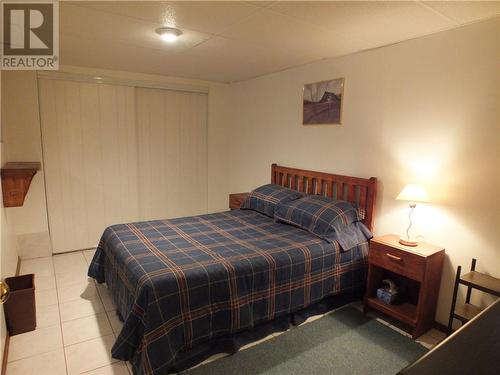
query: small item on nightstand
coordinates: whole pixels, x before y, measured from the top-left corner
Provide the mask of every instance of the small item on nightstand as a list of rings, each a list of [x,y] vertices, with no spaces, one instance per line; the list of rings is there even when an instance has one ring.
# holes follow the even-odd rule
[[[395,283],[392,280],[388,279],[384,279],[381,283],[386,285],[382,287],[377,289],[377,298],[382,301],[388,304],[394,304],[397,300],[400,292],[399,288],[397,288]]]

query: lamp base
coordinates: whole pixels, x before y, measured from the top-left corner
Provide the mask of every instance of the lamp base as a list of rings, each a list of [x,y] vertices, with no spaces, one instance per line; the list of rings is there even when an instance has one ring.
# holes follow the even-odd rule
[[[405,246],[414,247],[418,246],[418,242],[417,241],[407,240],[400,238],[399,241],[399,243]]]

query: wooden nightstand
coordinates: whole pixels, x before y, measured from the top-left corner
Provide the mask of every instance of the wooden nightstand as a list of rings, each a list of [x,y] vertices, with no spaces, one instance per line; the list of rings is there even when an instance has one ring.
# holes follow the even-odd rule
[[[413,339],[433,328],[445,252],[443,248],[420,242],[417,247],[409,247],[399,244],[399,235],[386,235],[374,238],[370,242],[367,288],[365,298],[365,312],[369,307],[378,310],[410,326]],[[381,281],[387,278],[393,280],[397,285],[406,289],[401,301],[392,305],[380,301],[376,296],[377,290],[381,285]]]
[[[241,205],[245,199],[247,197],[248,193],[235,193],[229,195],[229,207],[231,210],[235,209],[239,209]]]

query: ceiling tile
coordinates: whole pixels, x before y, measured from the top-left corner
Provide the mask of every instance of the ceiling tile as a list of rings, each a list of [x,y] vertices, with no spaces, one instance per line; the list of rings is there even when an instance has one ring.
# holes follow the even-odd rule
[[[182,1],[172,2],[150,1],[101,1],[92,1],[88,2],[79,0],[78,4],[85,7],[104,12],[125,16],[130,18],[153,22],[166,26],[173,26],[181,28],[185,28],[201,32],[216,34],[254,13],[258,12],[259,9],[244,2],[230,1]]]
[[[188,61],[179,54],[173,54],[153,49],[130,45],[123,44],[119,42],[107,44],[101,43],[93,43],[93,40],[80,38],[70,35],[62,35],[60,39],[60,49],[65,52],[61,56],[61,64],[97,68],[163,75],[168,76],[175,76],[195,79],[201,77],[196,71],[192,61]]]
[[[389,1],[381,2],[356,2],[335,1],[315,2],[295,2],[279,2],[272,5],[268,10],[288,15],[313,25],[333,31],[342,36],[348,36],[354,40],[361,40],[366,42],[364,49],[383,45],[435,32],[454,26],[453,22],[431,10],[427,9],[416,2]]]
[[[197,32],[185,29],[181,38],[174,44],[169,44],[164,42],[154,30],[162,25],[151,22],[143,21],[128,18],[123,16],[102,12],[92,9],[77,6],[71,3],[64,3],[61,9],[61,16],[60,29],[61,35],[70,35],[85,39],[90,39],[94,43],[108,45],[114,42],[118,42],[135,46],[162,50],[170,53],[183,51],[211,37],[211,35]],[[60,52],[64,54],[64,49]]]
[[[98,68],[173,76],[221,82],[231,82],[243,80],[285,68],[290,59],[283,55],[268,53],[265,59],[258,57],[263,55],[263,50],[257,46],[246,46],[241,43],[219,38],[214,38],[182,54],[123,44],[119,42],[109,44],[95,43],[90,39],[84,39],[69,35],[63,35],[60,40],[61,48],[65,52],[61,57],[61,64]],[[293,63],[300,64],[304,60],[294,59]],[[233,51],[228,54],[228,50]]]
[[[225,31],[221,35],[225,37],[261,46],[269,50],[277,50],[286,51],[287,55],[291,58],[308,55],[314,56],[320,53],[325,56],[334,56],[345,52],[346,39],[350,39],[353,44],[358,44],[354,38],[347,38],[328,30],[324,30],[291,17],[264,10],[263,12],[253,15],[243,22]]]
[[[215,37],[182,54],[187,57],[191,57],[200,62],[199,70],[205,72],[211,76],[223,76],[225,81],[230,82],[243,80],[284,69],[288,67],[300,65],[315,59],[310,56],[292,56],[280,49],[269,49],[258,45],[220,37]]]
[[[476,21],[482,19],[493,17],[500,15],[500,1],[466,1],[460,2],[438,1],[432,1],[428,2],[424,2],[424,4],[431,7],[440,13],[462,24]]]

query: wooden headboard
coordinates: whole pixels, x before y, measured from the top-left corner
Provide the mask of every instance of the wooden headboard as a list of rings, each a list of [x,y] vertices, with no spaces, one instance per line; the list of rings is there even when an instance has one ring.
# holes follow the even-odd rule
[[[377,180],[374,176],[368,179],[313,171],[286,167],[272,164],[272,168],[271,183],[287,187],[307,194],[322,195],[335,199],[346,200],[365,210],[365,216],[363,223],[372,231],[373,225],[377,186]]]

